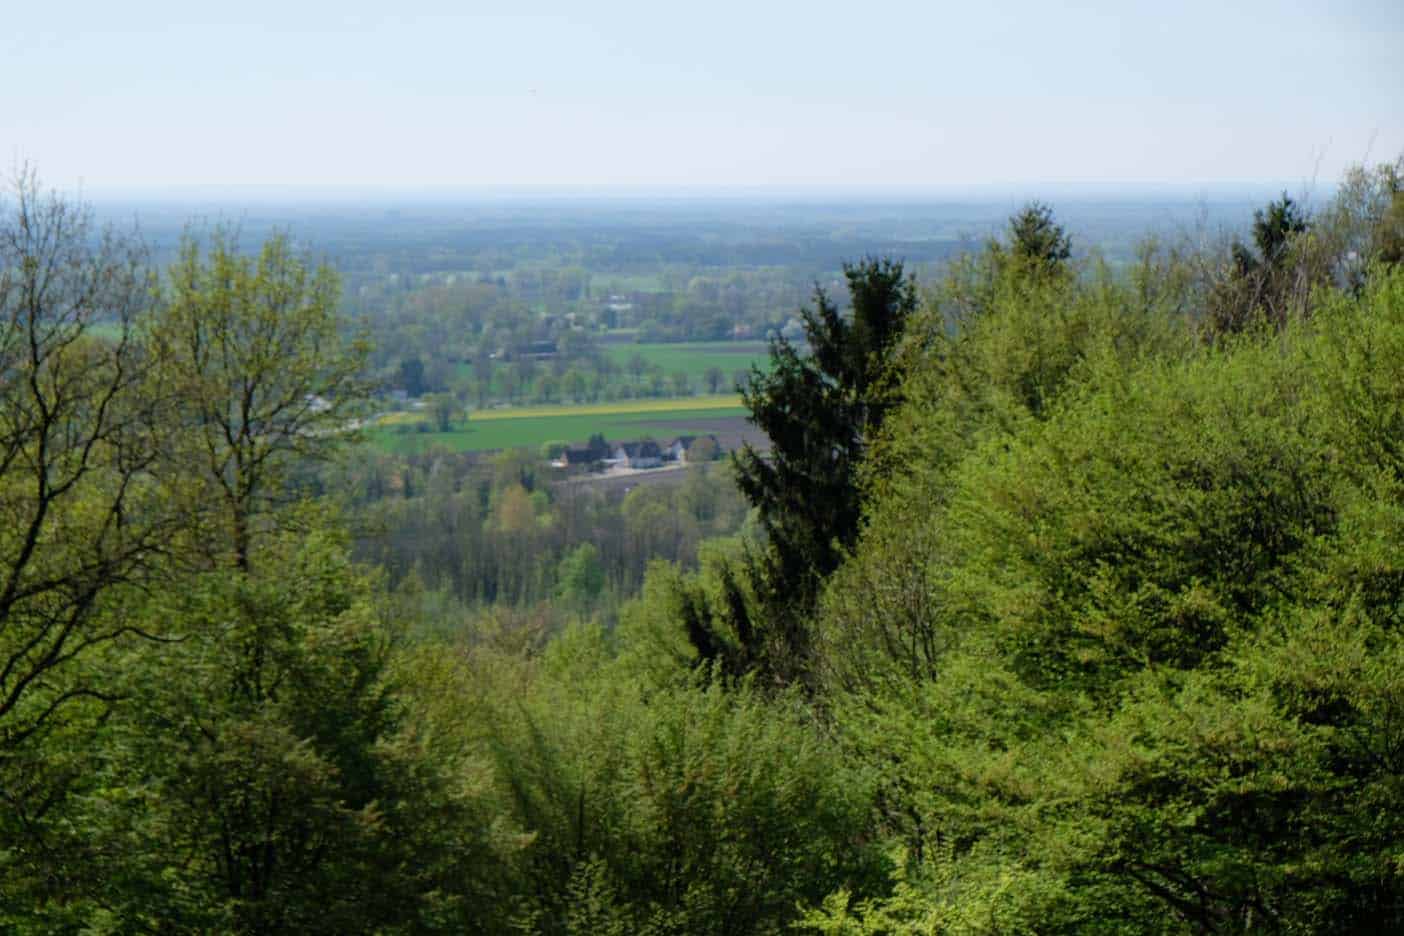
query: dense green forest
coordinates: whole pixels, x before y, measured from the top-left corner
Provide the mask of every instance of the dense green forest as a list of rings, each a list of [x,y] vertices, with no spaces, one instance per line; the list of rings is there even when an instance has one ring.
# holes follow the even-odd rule
[[[356,323],[398,280],[344,278],[275,231],[254,246],[217,227],[159,249],[95,226],[90,212],[21,175],[0,223],[0,922],[16,933],[478,933],[601,934],[1354,933],[1404,930],[1404,162],[1352,170],[1331,200],[1311,210],[1283,194],[1229,240],[1150,239],[1110,260],[1084,248],[1050,207],[1030,203],[994,235],[914,264],[856,250],[809,294],[775,291],[786,319],[742,389],[746,408],[771,445],[626,490],[553,479],[535,452],[389,454],[363,445],[365,420],[413,355],[428,373],[499,343],[479,326],[426,314],[423,344],[388,345],[424,292],[518,287],[425,280],[397,301],[393,328]],[[565,291],[515,328],[569,321]],[[659,329],[697,320],[675,302]]]

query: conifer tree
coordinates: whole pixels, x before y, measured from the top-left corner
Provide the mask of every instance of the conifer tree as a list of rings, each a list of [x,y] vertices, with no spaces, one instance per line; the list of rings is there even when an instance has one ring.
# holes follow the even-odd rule
[[[1050,271],[1062,268],[1071,255],[1071,239],[1060,224],[1055,223],[1051,207],[1040,202],[1034,201],[1027,204],[1020,212],[1009,219],[1009,253],[1021,261]]]
[[[772,340],[770,372],[753,371],[742,397],[753,421],[771,440],[771,451],[764,455],[747,445],[736,459],[738,484],[758,512],[767,540],[762,550],[750,557],[743,572],[758,600],[754,621],[737,580],[729,580],[723,617],[732,640],[719,641],[700,601],[685,603],[688,630],[703,659],[723,658],[733,673],[757,669],[778,683],[793,682],[802,675],[808,655],[808,618],[824,578],[835,570],[858,536],[861,505],[856,474],[867,444],[894,402],[886,381],[890,355],[918,301],[915,286],[898,260],[870,259],[845,267],[852,309],[845,316],[821,287],[816,289],[814,305],[801,311],[807,348],[801,349],[782,337]]]
[[[1284,191],[1281,197],[1255,212],[1252,230],[1253,248],[1235,238],[1230,248],[1231,265],[1228,276],[1211,299],[1211,320],[1216,331],[1222,333],[1242,331],[1260,316],[1280,325],[1285,321],[1290,308],[1299,307],[1303,289],[1302,276],[1310,277],[1306,265],[1294,261],[1292,248],[1298,237],[1309,230],[1311,222],[1298,204]]]

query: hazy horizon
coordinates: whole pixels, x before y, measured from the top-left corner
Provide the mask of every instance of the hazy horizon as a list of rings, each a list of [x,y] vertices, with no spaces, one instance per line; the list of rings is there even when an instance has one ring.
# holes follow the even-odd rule
[[[1244,179],[1051,182],[1034,179],[984,183],[912,185],[749,185],[729,184],[695,185],[590,185],[577,183],[476,185],[342,184],[257,183],[196,183],[164,185],[92,187],[82,180],[66,191],[81,191],[88,198],[125,201],[175,202],[188,200],[243,201],[253,198],[273,203],[308,202],[460,202],[563,199],[582,201],[684,201],[709,200],[766,202],[771,200],[869,202],[903,201],[983,203],[1030,195],[1096,200],[1230,198],[1251,197],[1282,190],[1322,192],[1333,191],[1338,180],[1321,178],[1278,179]]]
[[[1335,182],[1348,164],[1393,159],[1404,151],[1404,6],[1383,0],[1326,4],[1195,0],[1175,7],[1101,0],[1071,8],[1023,1],[993,6],[940,6],[885,0],[856,9],[842,4],[716,4],[704,14],[625,1],[580,7],[548,0],[521,12],[481,12],[434,0],[413,0],[392,12],[381,4],[319,0],[295,5],[253,0],[234,9],[208,10],[166,0],[139,0],[119,7],[78,0],[61,12],[35,6],[12,9],[0,45],[0,82],[15,90],[0,113],[0,160],[34,164],[49,185],[101,194],[274,187],[311,191],[571,190],[909,192],[1073,186],[1299,187],[1313,180]]]

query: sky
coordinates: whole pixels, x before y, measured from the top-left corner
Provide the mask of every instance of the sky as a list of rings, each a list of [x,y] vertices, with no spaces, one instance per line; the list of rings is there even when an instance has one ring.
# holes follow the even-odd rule
[[[444,189],[935,190],[1034,183],[1106,185],[1334,181],[1351,163],[1389,161],[1404,153],[1404,8],[1398,0],[1162,0],[1156,3],[850,0],[846,3],[712,0],[706,3],[621,2],[261,0],[212,5],[181,0],[52,0],[7,8],[0,37],[0,161],[32,164],[49,185],[95,192],[156,192],[193,186],[416,191]]]

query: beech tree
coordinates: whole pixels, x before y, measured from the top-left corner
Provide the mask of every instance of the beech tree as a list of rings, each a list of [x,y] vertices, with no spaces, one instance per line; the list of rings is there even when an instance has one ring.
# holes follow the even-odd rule
[[[22,171],[13,183],[11,209],[0,221],[0,755],[37,733],[70,703],[111,698],[101,682],[84,674],[81,664],[89,652],[137,629],[106,600],[114,589],[144,581],[161,551],[171,518],[152,494],[148,473],[158,454],[153,428],[160,416],[161,400],[151,395],[132,325],[149,300],[151,283],[139,242],[95,229],[88,208],[55,194],[44,194],[33,171]]]
[[[428,797],[451,812],[458,807],[430,768],[404,741],[389,672],[398,635],[374,602],[371,579],[354,567],[333,515],[317,505],[295,502],[288,475],[297,462],[334,455],[350,435],[361,403],[363,346],[345,337],[336,309],[337,279],[327,267],[312,268],[275,235],[255,257],[238,254],[227,237],[217,233],[207,255],[189,238],[169,278],[169,296],[149,323],[150,369],[180,395],[175,430],[155,471],[167,501],[188,512],[196,526],[179,584],[142,597],[139,614],[171,623],[173,642],[161,656],[126,664],[133,683],[131,702],[110,720],[82,824],[91,838],[124,843],[93,850],[81,889],[129,929],[342,932],[410,917],[437,883],[415,829],[401,825]],[[411,856],[428,875],[406,873]],[[373,890],[350,883],[375,879]]]
[[[191,508],[216,532],[206,541],[229,547],[238,566],[247,570],[256,533],[254,520],[282,497],[287,468],[297,459],[328,458],[353,435],[369,388],[363,376],[367,346],[360,340],[347,340],[337,306],[340,285],[329,265],[313,265],[295,251],[285,233],[269,238],[255,257],[239,253],[229,234],[216,230],[206,250],[194,236],[187,236],[169,276],[169,296],[155,316],[150,330],[153,356],[182,401],[182,432],[172,441],[180,456],[171,465]]]

